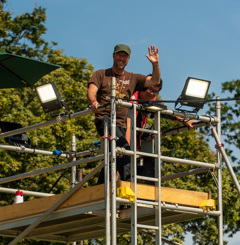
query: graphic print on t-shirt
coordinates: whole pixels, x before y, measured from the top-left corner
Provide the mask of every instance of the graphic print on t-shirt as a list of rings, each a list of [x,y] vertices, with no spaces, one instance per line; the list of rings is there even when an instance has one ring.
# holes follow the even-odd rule
[[[122,98],[126,97],[126,94],[122,93],[122,91],[125,91],[126,86],[124,85],[128,85],[130,82],[130,80],[119,80],[117,83],[117,88],[116,95],[118,98]]]

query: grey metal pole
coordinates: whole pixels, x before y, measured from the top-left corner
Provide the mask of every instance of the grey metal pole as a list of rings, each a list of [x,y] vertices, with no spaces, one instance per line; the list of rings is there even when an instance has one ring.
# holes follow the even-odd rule
[[[71,172],[72,182],[72,188],[75,186],[76,182],[76,166],[72,166]],[[72,135],[72,140],[71,144],[72,142],[72,146],[71,148],[73,153],[77,152],[76,151],[76,139],[75,135]],[[72,161],[76,161],[76,157],[75,156],[72,160]]]
[[[3,133],[0,134],[0,139],[3,138],[26,132],[31,130],[40,128],[53,125],[57,123],[60,123],[83,116],[85,116],[91,113],[92,113],[91,109],[89,108],[83,111],[72,114],[62,116],[58,116],[58,117],[52,120],[45,122],[33,125],[28,126],[23,128],[18,129]],[[100,111],[105,108],[108,108],[109,105],[107,103],[106,105],[98,106],[98,110]]]
[[[27,228],[18,236],[11,242],[10,241],[9,245],[14,245],[16,244],[32,231],[35,228],[47,217],[53,212],[67,200],[77,191],[92,177],[99,171],[104,167],[104,162],[103,162],[100,164],[93,170],[80,182],[73,188],[68,192],[45,212],[33,223]]]
[[[161,212],[161,166],[161,140],[160,136],[161,132],[160,130],[161,116],[160,111],[159,111],[155,113],[154,122],[155,130],[159,131],[158,132],[158,133],[155,137],[155,152],[158,156],[159,157],[155,158],[155,178],[159,179],[157,180],[159,181],[155,182],[156,198],[156,202],[160,203],[158,204],[160,205],[155,206],[155,226],[158,227],[158,230],[156,230],[156,244],[162,244],[161,225],[162,227]]]
[[[205,168],[196,168],[198,169],[194,169],[183,172],[178,173],[164,176],[161,177],[161,181],[163,182],[164,181],[171,180],[177,178],[186,177],[184,176],[194,175],[209,171],[209,169]]]
[[[212,128],[211,130],[215,139],[217,144],[217,148],[221,154],[224,160],[229,172],[234,183],[239,195],[240,195],[240,186],[236,176],[232,168],[231,164],[228,159],[227,155],[223,147],[223,145],[220,140],[215,129],[216,128]]]
[[[161,111],[161,114],[171,115],[175,116],[179,116],[185,118],[191,119],[198,120],[205,122],[215,123],[218,122],[218,118],[216,117],[211,117],[195,115],[187,113],[182,113],[177,111],[167,110],[163,110],[157,107],[153,107],[155,108],[148,109],[144,108],[145,112],[146,111],[152,112]],[[128,108],[132,108],[132,103],[130,102],[123,102],[122,100],[118,99],[117,101],[117,105],[123,106]],[[137,107],[137,109],[143,109],[143,106],[140,104],[138,104]]]
[[[163,156],[161,156],[161,160],[167,162],[174,163],[178,163],[183,164],[190,165],[207,168],[212,169],[216,169],[219,167],[215,163],[213,164],[196,161],[183,159],[171,157]],[[134,154],[134,152],[129,150],[124,150],[126,149],[122,148],[117,147],[116,150],[117,153],[120,154],[124,154],[129,156],[133,156]],[[157,158],[159,156],[156,154],[146,153],[137,151],[136,154],[140,156],[144,156]]]
[[[136,154],[137,150],[137,130],[136,123],[137,125],[136,118],[136,106],[137,106],[134,102],[131,112],[131,150],[133,151],[133,155],[131,157],[131,181],[134,185],[134,191],[135,195],[134,199],[134,203],[131,209],[131,244],[133,245],[137,245],[137,207],[137,162],[136,158],[137,158]]]
[[[96,152],[98,152],[101,150],[97,148],[96,148],[88,150],[82,152],[78,152],[73,154],[69,153],[63,153],[60,155],[54,155],[52,151],[39,150],[39,149],[26,148],[22,146],[18,146],[4,145],[0,144],[0,149],[14,151],[20,153],[40,154],[43,155],[56,157],[65,158],[71,158],[72,156],[75,157],[86,156]]]
[[[220,153],[217,150],[217,160],[219,167],[217,171],[218,181],[217,191],[218,197],[218,208],[221,214],[222,215],[218,216],[218,235],[219,245],[223,245],[223,213],[222,194],[222,161]],[[221,105],[220,100],[217,100],[216,103],[216,117],[217,117],[219,121],[217,124],[217,132],[220,139],[221,137]],[[218,96],[217,99],[220,99]]]
[[[92,148],[94,149],[90,149],[82,152],[76,152],[75,156],[78,157],[80,157],[90,155],[94,153],[100,152],[100,149],[98,148]]]
[[[85,159],[83,159],[55,166],[43,169],[36,170],[34,171],[21,174],[4,178],[0,179],[0,184],[1,184],[14,181],[17,180],[35,176],[46,173],[48,173],[63,169],[69,168],[73,166],[79,165],[96,161],[101,160],[105,157],[104,156],[102,153],[101,155],[95,156]]]
[[[33,125],[32,125],[22,128],[10,131],[5,133],[1,133],[0,135],[0,139],[3,138],[18,134],[26,132],[31,130],[40,128],[52,125],[57,123],[64,122],[68,120],[76,118],[87,115],[91,113],[91,109],[89,108],[83,111],[72,114],[71,114],[64,116],[60,117],[60,116],[52,120],[45,122]]]
[[[23,190],[21,188],[22,193],[23,191],[23,196],[27,196],[40,197],[46,197],[53,196],[56,194],[44,193],[31,191]],[[14,194],[15,196],[16,192],[17,191],[20,189],[14,189],[10,188],[0,187],[0,193],[3,193]]]
[[[110,232],[111,234],[110,219],[110,190],[109,169],[110,171],[109,164],[109,153],[108,130],[108,118],[105,114],[104,119],[104,161],[105,165],[104,167],[105,193],[105,238],[106,242],[105,243],[106,245],[110,245],[111,243],[111,239]]]
[[[202,214],[210,215],[215,216],[219,216],[221,215],[220,211],[208,211],[198,208],[183,206],[182,206],[175,204],[176,205],[172,204],[162,203],[162,205],[161,203],[162,209],[167,210],[172,210],[177,212],[181,212],[181,211],[189,213]]]
[[[26,153],[39,154],[49,156],[65,158],[69,158],[69,154],[62,153],[61,155],[57,156],[54,155],[52,151],[39,150],[37,149],[26,148],[22,146],[18,146],[4,145],[0,144],[0,149],[8,150],[13,151],[15,151],[21,153]]]
[[[190,129],[188,128],[190,127],[184,126],[180,127],[174,128],[161,132],[161,136],[165,136],[172,135],[177,133],[184,132]],[[209,123],[207,122],[200,122],[193,124],[193,129],[197,129],[197,128],[209,125]]]
[[[71,171],[71,182],[72,188],[74,188],[76,184],[76,166],[72,166]],[[73,153],[76,153],[76,139],[75,135],[72,135],[71,142],[71,149]],[[72,242],[72,245],[77,245],[77,242],[75,241],[76,242]],[[76,157],[73,157],[72,161],[76,161]]]
[[[204,163],[204,162],[189,160],[181,159],[172,157],[162,156],[161,155],[161,160],[164,161],[169,162],[173,162],[182,164],[191,165],[199,167],[203,167],[211,169],[215,169],[219,166],[216,166],[216,164]]]
[[[117,233],[116,212],[116,78],[112,76],[111,85],[111,134],[112,138],[111,143],[111,222],[112,220],[111,228],[112,226],[111,233],[111,245],[116,245],[117,243]]]

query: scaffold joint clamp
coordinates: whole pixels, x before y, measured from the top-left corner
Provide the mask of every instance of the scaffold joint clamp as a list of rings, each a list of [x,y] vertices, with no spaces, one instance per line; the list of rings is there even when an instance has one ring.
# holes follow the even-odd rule
[[[106,139],[106,138],[110,141],[114,140],[118,140],[120,138],[116,137],[112,137],[111,135],[106,136],[108,137],[104,136],[102,136],[101,139]]]
[[[224,143],[222,141],[220,144],[216,144],[215,147],[217,149],[221,149],[219,148],[224,147]]]

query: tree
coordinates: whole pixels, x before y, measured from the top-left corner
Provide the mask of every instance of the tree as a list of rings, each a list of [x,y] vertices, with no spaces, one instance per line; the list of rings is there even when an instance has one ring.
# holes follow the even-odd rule
[[[63,56],[60,50],[53,52],[49,61],[56,64],[60,64],[65,68],[61,68],[44,77],[38,84],[54,81],[60,93],[63,97],[68,105],[71,112],[75,112],[85,110],[88,105],[86,95],[87,87],[87,83],[92,73],[93,67],[89,65],[85,59],[80,60],[76,58]],[[94,124],[94,117],[91,113],[90,115],[67,121],[67,122],[31,131],[27,133],[32,142],[33,148],[51,151],[55,149],[64,151],[71,152],[71,136],[76,134],[77,146],[77,151],[83,151],[93,147],[92,143],[98,139]],[[49,116],[44,113],[37,98],[36,93],[32,88],[24,88],[20,89],[8,89],[0,90],[0,94],[1,98],[0,105],[1,120],[20,123],[24,126],[32,125],[49,120]],[[0,150],[0,177],[5,177],[52,166],[70,161],[70,160],[39,155],[21,154],[14,152]],[[22,180],[11,183],[5,185],[5,187],[16,188],[35,191],[48,192],[58,178],[65,170],[56,172]],[[51,192],[56,194],[68,191],[71,187],[70,182],[63,177],[56,187]],[[12,195],[1,194],[1,205],[9,204],[13,198]],[[92,168],[96,166],[96,162],[83,167],[83,176],[85,176]],[[96,184],[96,178],[93,178],[87,185]],[[63,176],[70,178],[71,170]],[[5,143],[2,139],[0,143]]]
[[[46,61],[47,57],[52,49],[49,43],[45,41],[41,36],[46,33],[47,28],[45,27],[46,15],[46,9],[41,7],[35,7],[32,13],[24,13],[19,16],[13,17],[13,14],[9,11],[3,11],[6,6],[7,0],[0,0],[0,43],[1,51],[18,55],[26,56],[31,58],[35,58]],[[56,45],[56,42],[52,42],[52,46]]]
[[[64,67],[44,77],[39,83],[45,83],[51,81],[55,81],[56,85],[72,112],[76,112],[86,109],[88,104],[86,96],[87,86],[87,82],[92,72],[92,66],[88,64],[85,59],[81,60],[74,58],[68,58],[62,55],[60,50],[51,55],[51,62],[53,58],[57,64],[62,64]],[[31,140],[34,148],[49,150],[59,149],[65,151],[71,151],[71,135],[76,135],[78,150],[82,151],[90,147],[92,142],[96,140],[96,133],[93,121],[93,115],[92,115],[68,121],[63,124],[58,124],[48,127],[28,132],[29,137]],[[0,90],[1,98],[1,120],[20,123],[24,126],[36,124],[50,119],[48,115],[44,114],[36,95],[35,91],[31,88],[24,88],[20,89],[6,89]],[[45,156],[37,156],[37,160],[32,156],[20,155],[17,153],[11,153],[2,151],[3,157],[1,162],[4,167],[3,171],[1,171],[1,175],[10,175],[35,169],[36,165],[40,164],[39,167],[47,167],[61,162],[65,162],[67,160],[55,159],[49,159]],[[12,159],[7,169],[5,162],[7,157]],[[21,158],[22,164],[17,164]],[[36,181],[36,188],[40,187]],[[36,162],[34,167],[31,163]],[[13,169],[12,165],[16,166]]]
[[[240,80],[232,80],[234,81],[226,82],[222,83],[222,93],[230,93],[230,97],[235,99],[233,105],[229,103],[225,102],[222,106],[222,125],[223,133],[225,141],[229,144],[229,148],[226,150],[231,158],[232,162],[235,162],[235,166],[234,169],[235,173],[239,176],[240,170],[240,159],[236,157],[236,152],[240,150]],[[239,215],[240,209],[240,202],[239,197],[236,193],[234,197],[230,197],[235,206],[234,222],[228,221],[226,231],[230,232],[230,236],[234,234],[240,230],[240,219]],[[236,147],[235,151],[231,147],[232,145]],[[240,180],[240,178],[237,179]]]
[[[234,80],[222,83],[222,95],[224,99],[226,95],[227,97],[224,102],[221,102],[221,120],[222,136],[222,140],[225,144],[226,149],[225,150],[227,153],[231,162],[233,163],[233,169],[239,180],[240,160],[237,156],[239,154],[240,146],[240,141],[239,137],[240,133],[240,80]],[[226,168],[224,168],[223,188],[224,210],[224,216],[225,232],[231,236],[240,230],[240,217],[239,219],[240,203],[239,196]],[[213,103],[208,104],[209,107],[208,114],[212,114],[215,111]],[[209,99],[213,99],[215,97],[215,93],[212,93],[209,97]],[[225,182],[229,181],[232,190],[229,189],[229,185]]]
[[[45,40],[41,37],[46,31],[45,22],[46,15],[44,9],[40,7],[34,9],[32,13],[26,13],[13,18],[10,12],[4,10],[5,0],[0,0],[0,7],[1,17],[0,35],[1,51],[8,52],[34,58],[61,65],[63,67],[46,76],[37,83],[39,84],[54,81],[60,92],[68,105],[71,112],[75,112],[87,109],[88,104],[86,96],[87,87],[87,83],[93,71],[93,67],[89,64],[86,59],[80,59],[64,56],[61,50],[53,50]],[[58,149],[65,151],[71,151],[71,136],[75,133],[77,141],[77,151],[82,151],[93,147],[92,142],[97,139],[97,135],[93,121],[93,115],[89,115],[82,118],[74,119],[63,124],[59,124],[31,131],[27,133],[32,142],[32,146],[37,149],[50,150]],[[50,119],[48,115],[44,113],[37,98],[35,91],[31,88],[22,88],[20,89],[4,89],[0,90],[0,105],[1,121],[7,121],[21,123],[24,127],[46,121]],[[42,168],[48,167],[68,161],[67,159],[55,158],[40,155],[36,156],[28,154],[21,154],[14,152],[0,150],[0,177],[6,177]],[[3,185],[6,187],[45,192],[49,192],[55,182],[65,170],[17,181]],[[58,184],[51,192],[56,193],[65,192],[71,188],[70,182],[63,177]],[[0,194],[0,205],[10,204],[13,199],[13,195]],[[83,172],[84,177],[97,163],[93,163],[84,167]],[[53,243],[39,242],[41,243],[23,241],[22,244],[51,244]],[[7,244],[11,239],[2,238],[0,244]],[[97,181],[93,178],[89,184],[93,184]],[[64,175],[69,178],[70,174],[69,172]],[[0,143],[5,144],[4,139]],[[31,46],[27,44],[30,40]]]
[[[45,22],[46,16],[44,7],[34,8],[33,12],[14,17],[9,11],[4,11],[5,0],[0,0],[1,23],[0,28],[0,43],[3,51],[38,59],[61,65],[63,67],[44,77],[38,84],[54,81],[70,109],[74,112],[85,110],[88,105],[86,95],[88,81],[93,71],[93,67],[84,59],[64,56],[61,50],[55,50],[41,37],[46,31]],[[71,151],[71,137],[74,133],[77,138],[77,151],[85,150],[92,147],[92,142],[98,138],[93,121],[94,117],[91,113],[90,115],[69,121],[63,124],[58,124],[40,129],[31,131],[27,133],[32,142],[34,148],[46,150],[56,150]],[[33,89],[28,88],[8,89],[0,90],[0,106],[1,120],[21,123],[24,126],[36,124],[50,119],[43,111]],[[196,131],[191,131],[163,138],[162,143],[163,155],[209,162],[216,161],[213,153],[206,142],[203,134]],[[64,159],[30,155],[0,150],[0,177],[6,177],[40,168],[48,167],[66,162]],[[201,219],[188,223],[168,225],[163,227],[163,235],[174,239],[179,242],[184,239],[184,235],[187,230],[200,235],[195,237],[196,244],[204,244],[204,240],[217,242],[216,218],[211,217],[207,219]],[[239,228],[239,202],[236,191],[229,178],[228,172],[224,169],[223,173],[224,185],[224,211],[227,215],[224,220],[227,233],[236,232]],[[165,182],[164,186],[200,191],[211,192],[216,200],[216,187],[211,175],[206,173],[196,176],[190,176]],[[37,191],[48,192],[58,178],[64,171],[57,172],[6,184],[5,187],[17,188]],[[162,163],[162,173],[165,175],[188,170],[190,166],[176,164]],[[70,187],[70,183],[63,178],[53,190],[54,193],[66,192]],[[5,205],[10,203],[13,197],[0,194],[0,205]],[[126,234],[118,238],[119,244],[125,244],[129,242],[129,235]],[[142,236],[141,243],[153,244],[153,240],[148,236]],[[84,176],[98,163],[92,163],[84,167]],[[172,122],[163,122],[162,130],[174,127]],[[20,244],[54,244],[45,242],[32,242],[24,241]],[[6,244],[9,239],[1,238],[0,243]],[[91,185],[96,183],[96,177],[87,184]],[[70,173],[66,173],[65,177],[69,177]]]

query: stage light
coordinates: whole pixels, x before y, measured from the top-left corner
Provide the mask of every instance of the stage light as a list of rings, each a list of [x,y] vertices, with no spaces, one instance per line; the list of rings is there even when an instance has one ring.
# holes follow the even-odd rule
[[[177,100],[175,106],[179,103],[183,106],[187,106],[195,108],[190,112],[196,112],[200,109],[203,108],[208,91],[211,82],[206,80],[199,79],[190,77],[188,77],[185,83],[185,85],[181,94]],[[182,107],[176,109],[178,110],[187,111],[180,108]]]
[[[62,98],[60,94],[57,89],[56,85],[52,82],[36,87],[36,91],[40,101],[42,107],[45,113],[50,113],[53,111],[55,111],[62,108],[63,106],[68,112],[68,108],[65,102]]]

